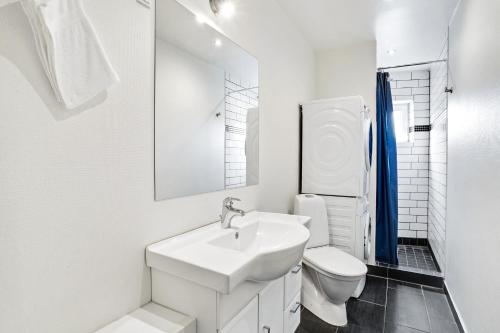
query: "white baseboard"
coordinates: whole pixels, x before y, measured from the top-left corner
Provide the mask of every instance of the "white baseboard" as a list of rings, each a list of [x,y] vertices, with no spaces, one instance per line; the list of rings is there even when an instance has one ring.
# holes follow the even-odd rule
[[[451,292],[446,281],[446,279],[444,282],[446,293],[448,297],[451,302],[452,310],[457,316],[460,323],[459,323],[461,327],[458,328],[465,333],[469,333],[459,309],[458,308]]]

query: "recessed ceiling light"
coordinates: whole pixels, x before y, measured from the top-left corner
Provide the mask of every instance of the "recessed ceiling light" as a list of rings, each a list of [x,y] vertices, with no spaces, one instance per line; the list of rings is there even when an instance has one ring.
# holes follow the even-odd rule
[[[396,53],[396,49],[390,49],[385,52],[389,55],[395,55]]]
[[[214,42],[214,44],[216,47],[220,47],[222,45],[222,41],[221,40],[217,38]]]
[[[233,0],[209,0],[211,8],[215,15],[220,15],[225,18],[229,18],[233,16],[235,12],[236,8],[233,2]]]
[[[234,15],[235,11],[235,4],[229,1],[225,1],[221,6],[220,11],[221,16],[225,17],[226,18],[230,18]]]
[[[196,14],[196,21],[201,24],[203,24],[207,22],[207,20],[205,16],[201,14]]]

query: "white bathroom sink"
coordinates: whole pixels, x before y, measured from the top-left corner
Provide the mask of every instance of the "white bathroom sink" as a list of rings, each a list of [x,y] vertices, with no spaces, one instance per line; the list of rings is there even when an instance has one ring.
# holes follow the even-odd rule
[[[305,246],[309,238],[309,232],[305,226],[310,222],[310,217],[281,214],[258,212],[252,212],[243,217],[234,217],[232,229],[222,229],[219,222],[151,245],[147,249],[146,257],[148,266],[159,270],[197,283],[224,293],[229,293],[239,284],[246,280],[255,281],[270,281],[284,275],[301,260]]]
[[[233,232],[219,236],[210,241],[209,244],[220,247],[226,250],[239,251],[251,255],[256,255],[252,262],[249,279],[259,281],[270,281],[286,274],[292,266],[297,264],[301,259],[303,254],[304,240],[307,241],[308,237],[305,228],[297,224],[275,222],[269,221],[264,218],[256,221],[235,226]]]

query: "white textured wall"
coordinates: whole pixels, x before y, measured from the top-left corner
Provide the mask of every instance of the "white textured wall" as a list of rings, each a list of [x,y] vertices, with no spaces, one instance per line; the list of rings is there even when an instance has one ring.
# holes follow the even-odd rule
[[[374,263],[375,253],[375,218],[376,196],[376,164],[377,158],[376,153],[377,149],[376,142],[376,74],[377,70],[376,59],[376,41],[370,41],[364,43],[352,45],[337,49],[317,51],[316,56],[316,98],[321,99],[326,98],[341,97],[359,95],[363,97],[371,112],[374,139],[372,160],[373,162],[370,178],[371,183],[369,196],[370,214],[372,218],[372,247],[370,263]]]
[[[446,62],[431,64],[431,113],[430,152],[429,167],[430,171],[429,176],[429,214],[428,212],[429,224],[428,239],[437,261],[442,271],[445,271],[446,229],[446,208],[447,174],[447,157],[448,97],[446,91],[448,71]],[[439,59],[448,59],[448,43],[446,41]]]
[[[427,228],[429,169],[429,131],[418,131],[414,130],[412,143],[397,143],[398,199],[398,237],[418,238],[427,239]],[[391,83],[391,91],[393,100],[413,101],[414,105],[413,119],[409,119],[411,126],[429,125],[429,70],[418,70],[416,71],[398,71],[390,73]]]
[[[462,0],[459,11],[451,25],[449,50],[450,68],[449,76],[451,85],[456,89],[449,97],[448,128],[448,186],[446,244],[446,282],[457,307],[463,318],[470,333],[483,332],[497,332],[500,325],[499,307],[500,291],[499,277],[500,271],[500,225],[499,221],[500,183],[500,28],[500,2],[485,0]]]
[[[133,1],[111,0],[86,0],[84,4],[121,79],[98,103],[77,111],[68,112],[58,107],[37,58],[29,26],[18,4],[0,7],[0,332],[75,333],[90,332],[150,300],[150,278],[144,260],[144,248],[148,244],[216,220],[222,199],[229,194],[242,198],[244,207],[287,212],[297,190],[298,168],[298,102],[314,96],[314,53],[274,1],[262,0],[241,3],[234,21],[223,24],[223,30],[260,60],[261,150],[261,177],[259,186],[159,202],[153,201],[154,143],[153,126],[153,41],[152,12]]]
[[[322,98],[343,97],[357,95],[362,95],[374,115],[376,108],[376,74],[377,70],[376,61],[376,41],[371,41],[364,43],[351,45],[337,49],[327,50],[320,51],[316,53],[316,98]]]

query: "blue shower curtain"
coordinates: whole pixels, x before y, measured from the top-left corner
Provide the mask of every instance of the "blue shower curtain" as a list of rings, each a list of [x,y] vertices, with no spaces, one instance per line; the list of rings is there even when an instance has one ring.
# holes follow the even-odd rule
[[[398,265],[397,250],[398,207],[397,168],[397,152],[395,134],[393,120],[393,109],[391,92],[388,77],[388,73],[377,73],[377,100],[376,104],[377,118],[377,189],[376,212],[376,259],[381,262]]]

